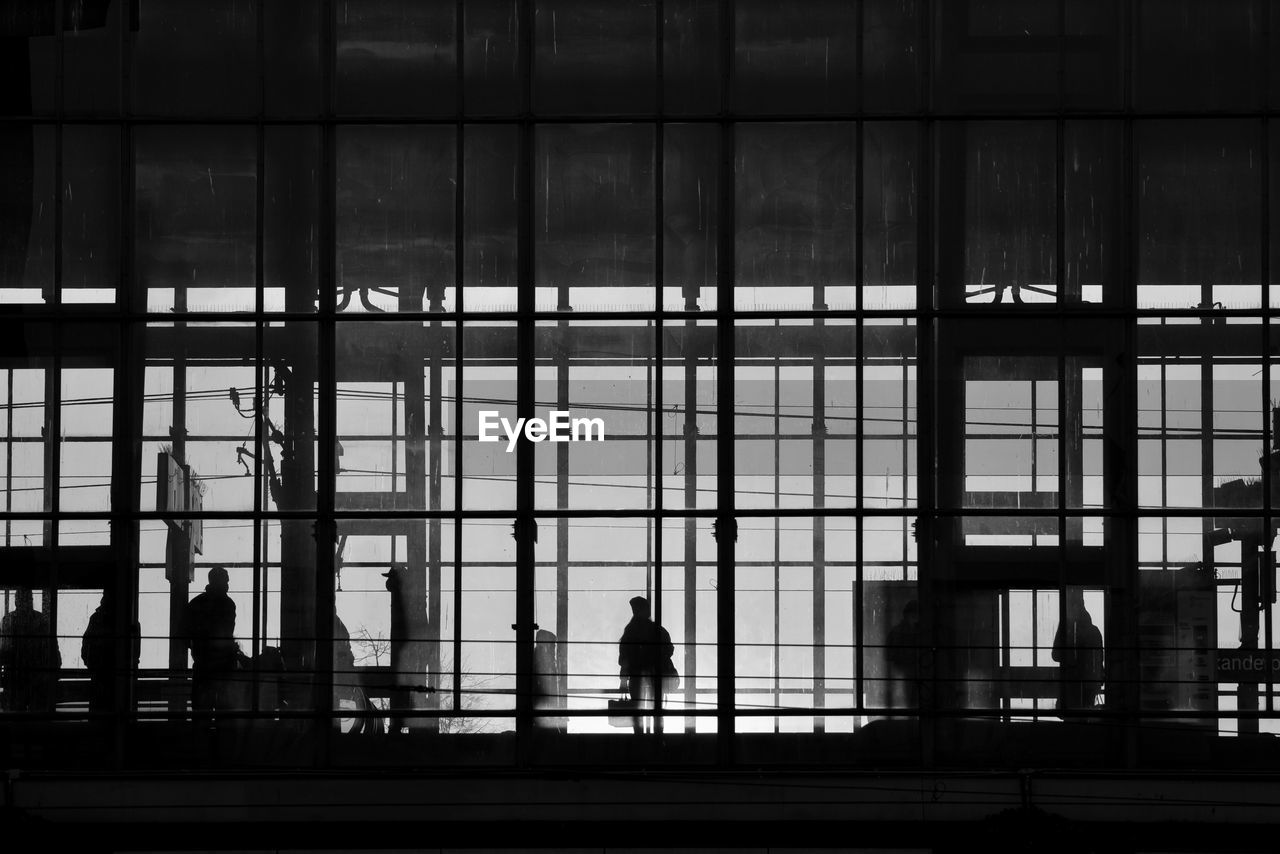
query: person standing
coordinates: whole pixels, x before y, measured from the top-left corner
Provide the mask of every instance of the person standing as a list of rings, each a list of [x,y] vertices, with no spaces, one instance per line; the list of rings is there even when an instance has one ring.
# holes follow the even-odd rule
[[[108,588],[103,594],[99,606],[90,617],[82,639],[81,658],[89,674],[89,711],[94,712],[107,712],[112,710],[116,676],[118,668],[116,664],[117,648],[114,631],[114,619],[115,597]],[[131,621],[130,651],[128,661],[131,674],[136,669],[140,658],[140,625],[136,619]]]
[[[233,707],[235,694],[235,673],[239,651],[235,639],[236,606],[229,596],[229,575],[223,566],[214,566],[209,572],[205,591],[195,597],[188,603],[185,613],[184,637],[192,655],[192,709],[197,712],[224,711]]]
[[[672,669],[673,644],[667,631],[651,619],[649,601],[644,597],[638,596],[629,600],[633,615],[619,642],[620,690],[627,691],[637,710],[652,711],[656,706],[660,712],[664,678]],[[640,714],[633,717],[633,731],[638,735],[646,730]],[[659,714],[653,724],[655,732],[662,733],[662,720]]]
[[[920,638],[919,603],[913,598],[904,605],[900,621],[888,632],[886,656],[889,667],[889,707],[897,709],[918,709],[920,701],[921,657]]]
[[[1068,594],[1065,615],[1056,632],[1052,649],[1052,659],[1060,664],[1059,710],[1086,710],[1095,708],[1103,683],[1103,651],[1102,636],[1085,606],[1082,592],[1076,591]]]
[[[13,712],[52,712],[56,704],[58,676],[61,664],[60,653],[47,615],[34,609],[32,589],[19,588],[16,595],[15,609],[0,619],[0,662],[3,709]]]

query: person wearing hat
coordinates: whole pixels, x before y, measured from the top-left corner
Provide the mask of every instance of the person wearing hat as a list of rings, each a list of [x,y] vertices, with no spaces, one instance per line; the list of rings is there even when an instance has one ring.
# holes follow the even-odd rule
[[[189,602],[185,611],[183,632],[185,641],[190,648],[192,660],[192,707],[194,711],[228,710],[234,705],[235,673],[239,651],[235,638],[236,605],[229,595],[229,575],[224,567],[215,565],[208,573],[208,583],[204,591]]]
[[[633,615],[619,642],[620,689],[627,691],[638,710],[653,710],[661,693],[663,676],[669,671],[674,648],[669,633],[650,618],[650,603],[645,597],[637,596],[629,600]],[[645,728],[641,718],[638,714],[633,719],[633,731],[637,734],[643,733]],[[657,733],[662,732],[662,722],[660,716],[653,725]]]
[[[389,699],[392,731],[398,732],[407,727],[412,728],[422,726],[422,720],[402,713],[427,708],[428,668],[428,638],[430,634],[425,599],[420,588],[418,595],[413,595],[413,585],[408,576],[409,568],[403,564],[394,564],[383,576],[387,579],[385,585],[390,594],[390,622],[391,664],[395,686]]]

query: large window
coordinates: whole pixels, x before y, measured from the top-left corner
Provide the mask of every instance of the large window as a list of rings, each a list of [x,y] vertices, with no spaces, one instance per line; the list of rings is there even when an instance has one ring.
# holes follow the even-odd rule
[[[1280,731],[1275,600],[1277,334],[1271,321],[1280,167],[1263,4],[1071,0],[813,3],[567,0],[136,3],[23,0],[0,20],[0,714],[22,734],[82,746],[75,764],[149,765],[178,743],[191,762],[292,766],[728,762],[978,763],[1000,731],[1019,761],[1163,763],[1177,738],[1202,739],[1209,765],[1226,739]],[[239,738],[191,740],[191,724]]]

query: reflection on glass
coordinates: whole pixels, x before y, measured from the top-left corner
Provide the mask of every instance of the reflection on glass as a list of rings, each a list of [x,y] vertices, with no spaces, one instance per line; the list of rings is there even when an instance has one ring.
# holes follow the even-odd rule
[[[29,127],[16,126],[0,129],[0,180],[7,189],[0,201],[0,303],[40,303],[50,301],[53,284],[54,250],[54,128],[46,124]]]
[[[537,0],[534,16],[535,37],[534,84],[535,107],[541,112],[574,114],[647,112],[653,109],[655,98],[655,42],[658,20],[653,0],[638,0],[623,4],[602,0]]]
[[[1157,121],[1139,123],[1134,132],[1138,153],[1138,304],[1140,308],[1244,308],[1260,306],[1260,184],[1261,155],[1257,143],[1257,125],[1244,120],[1221,120],[1188,124]]]
[[[864,125],[863,206],[862,258],[863,278],[862,307],[868,309],[910,310],[916,306],[917,264],[919,134],[916,126],[903,123],[873,122]]]
[[[337,143],[337,311],[346,312],[421,311],[441,309],[454,282],[455,145],[453,128],[438,126],[350,126],[339,129]]]
[[[597,321],[590,323],[540,323],[536,330],[535,404],[532,416],[547,420],[547,439],[535,443],[535,506],[561,509],[608,508],[638,508],[652,506],[656,402],[653,364],[654,328],[646,323]]]
[[[136,16],[137,26],[132,26],[134,109],[145,114],[191,116],[210,115],[251,116],[259,110],[258,61],[258,0],[213,0],[193,6],[181,0],[150,0],[132,7],[129,14]]]
[[[654,306],[654,141],[652,128],[636,125],[563,125],[538,128],[534,202],[539,215],[534,224],[538,310],[642,310]]]
[[[436,115],[453,112],[455,106],[456,38],[455,5],[446,3],[425,4],[404,0],[345,0],[336,18],[334,35],[336,39],[335,92],[337,110],[348,115]]]
[[[137,285],[143,291],[147,311],[249,311],[255,308],[256,200],[257,195],[256,148],[253,129],[244,127],[150,126],[135,130],[135,261]]]
[[[61,299],[64,303],[114,303],[120,274],[120,172],[119,129],[113,126],[68,126],[63,127],[63,161],[61,181],[62,212],[61,235],[62,242]]]
[[[1057,286],[1055,134],[1052,122],[970,122],[943,127],[942,180],[958,194],[939,201],[945,209],[940,224],[940,263],[963,270],[963,290],[965,303],[1042,303],[1055,301]],[[958,303],[958,294],[948,288],[944,300]]]
[[[747,322],[737,329],[735,384],[735,485],[738,507],[850,507],[857,501],[856,448],[858,422],[856,336],[851,320]]]
[[[797,7],[760,0],[737,0],[733,7],[735,16],[733,98],[736,111],[751,113],[840,113],[852,111],[855,103],[855,79],[858,66],[857,7],[841,0],[818,0]]]
[[[738,730],[743,732],[852,731],[855,720],[850,716],[744,715],[743,711],[837,708],[854,707],[856,688],[853,591],[856,577],[857,524],[850,518],[755,517],[740,523],[735,598],[736,614],[735,639]]]
[[[1208,7],[1189,0],[1141,0],[1135,13],[1141,22],[1138,35],[1136,69],[1138,106],[1143,110],[1250,109],[1258,107],[1264,78],[1259,21],[1263,5],[1257,0],[1227,0]],[[1213,68],[1212,73],[1202,73],[1205,68]]]
[[[920,17],[924,10],[919,0],[865,0],[862,4],[862,105],[865,110],[873,112],[906,112],[914,110],[919,105],[920,93],[921,49],[919,43]]]
[[[663,219],[661,236],[663,256],[663,308],[667,310],[714,310],[716,306],[716,287],[718,267],[719,131],[713,126],[696,124],[667,124],[665,128],[663,155]]]
[[[338,508],[354,510],[437,510],[453,508],[456,436],[452,391],[456,385],[455,327],[446,323],[348,322],[338,324],[337,445],[338,466],[336,486]]]
[[[854,136],[851,124],[748,124],[738,127],[735,176],[736,306],[742,309],[851,308],[855,306],[854,231],[857,221],[854,199]]]
[[[517,196],[518,133],[515,127],[501,125],[467,125],[464,130],[464,270],[463,308],[469,311],[514,311],[517,306],[517,208],[512,202]]]
[[[464,509],[513,509],[516,505],[516,452],[506,452],[508,441],[479,441],[481,412],[492,413],[490,421],[517,423],[516,404],[517,365],[516,350],[516,324],[512,323],[468,324],[462,328],[463,367],[461,381],[452,385],[449,393],[460,411],[462,450],[458,475],[462,478],[462,503]]]

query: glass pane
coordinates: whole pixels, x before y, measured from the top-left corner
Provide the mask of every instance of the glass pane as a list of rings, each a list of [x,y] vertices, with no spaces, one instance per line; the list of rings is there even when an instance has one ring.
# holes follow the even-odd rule
[[[534,97],[537,110],[543,113],[589,114],[593,113],[622,114],[653,111],[656,93],[656,33],[658,21],[654,0],[636,0],[624,4],[603,0],[537,0],[535,15]]]
[[[0,431],[5,436],[3,454],[3,510],[19,512],[41,512],[52,507],[52,495],[46,480],[46,425],[51,415],[46,404],[50,398],[52,377],[42,359],[6,359],[0,374],[0,395],[5,403]],[[45,523],[38,519],[5,519],[3,523],[3,545],[8,546],[34,546],[43,544]]]
[[[463,308],[468,311],[514,311],[517,306],[517,208],[513,202],[517,199],[518,132],[513,126],[467,125],[464,130],[464,277]]]
[[[1137,106],[1144,110],[1253,109],[1260,105],[1264,83],[1261,40],[1263,13],[1261,0],[1222,0],[1209,6],[1191,0],[1142,0],[1136,12],[1139,29],[1136,60]]]
[[[325,98],[321,84],[321,18],[326,6],[307,0],[272,0],[263,7],[265,108],[268,115],[313,116],[321,112]]]
[[[63,511],[111,510],[112,453],[114,385],[115,372],[112,367],[86,367],[65,367],[61,372],[61,443],[59,467],[60,488],[59,509]]]
[[[0,97],[0,115],[26,116],[52,112],[55,106],[55,71],[56,67],[55,24],[55,4],[49,0],[15,0],[0,7],[0,74],[6,83]]]
[[[944,110],[958,111],[981,109],[1018,109],[1051,108],[1057,105],[1060,40],[1059,8],[1063,0],[955,0],[937,5],[936,30],[935,101]]]
[[[1261,164],[1257,124],[1244,120],[1211,120],[1194,122],[1144,121],[1134,129],[1138,155],[1139,208],[1138,305],[1142,308],[1209,308],[1216,304],[1234,309],[1260,306]]]
[[[279,422],[280,439],[272,443],[265,420],[261,445],[255,437],[255,415],[260,394],[256,374],[256,343],[252,324],[223,325],[148,326],[145,334],[147,363],[144,380],[141,509],[175,512],[198,509],[219,511],[255,509],[255,477],[270,481],[270,468],[282,462],[284,434],[293,426]]]
[[[638,125],[565,125],[538,127],[534,201],[538,215],[535,224],[537,302],[538,310],[645,310],[654,305],[654,141],[652,128]]]
[[[1063,106],[1068,107],[1107,109],[1119,108],[1123,103],[1124,60],[1127,44],[1120,36],[1125,32],[1124,6],[1107,0],[1065,0],[1064,9],[1065,34],[1063,48]]]
[[[337,424],[339,451],[336,504],[340,510],[438,510],[453,508],[456,441],[454,411],[447,398],[456,384],[455,331],[454,324],[346,321],[337,326]]]
[[[266,311],[312,312],[316,310],[322,252],[320,247],[321,143],[319,130],[302,126],[273,126],[266,128],[264,141],[263,268],[264,283],[263,306]]]
[[[55,711],[59,697],[62,660],[61,647],[70,645],[57,636],[58,627],[53,618],[55,611],[50,589],[34,590],[30,587],[13,585],[10,581],[0,592],[0,647],[4,662],[4,693],[0,695],[0,712],[47,715]]]
[[[802,6],[781,4],[767,0],[737,0],[733,7],[735,13],[733,100],[735,111],[747,113],[851,113],[856,103],[856,77],[858,65],[857,5],[840,0],[812,0]]]
[[[862,248],[863,278],[862,307],[868,309],[910,309],[915,307],[917,283],[919,132],[915,125],[905,123],[869,122],[864,125],[863,205]]]
[[[1051,358],[1019,357],[967,357],[964,362],[965,438],[964,507],[1035,509],[1057,506],[1060,500],[1058,455],[1061,447],[1057,361]]]
[[[1138,325],[1139,363],[1139,503],[1149,507],[1262,507],[1259,455],[1265,416],[1262,381],[1261,327],[1255,324],[1225,323],[1187,318],[1191,322],[1145,323]]]
[[[741,521],[738,539],[740,552],[735,579],[735,649],[737,728],[739,732],[792,732],[853,731],[856,722],[852,716],[770,715],[769,711],[853,707],[856,684],[853,630],[854,611],[852,597],[856,574],[857,521],[847,518],[760,517]]]
[[[865,0],[862,4],[863,51],[862,84],[863,109],[872,112],[913,112],[920,107],[920,76],[921,72],[920,17],[924,11],[919,0]]]
[[[575,733],[608,733],[611,726],[637,731],[698,732],[714,731],[714,719],[683,712],[715,710],[715,670],[714,543],[706,520],[669,520],[662,529],[662,567],[655,566],[656,532],[651,522],[638,519],[559,519],[542,522],[537,553],[536,613],[539,645],[545,644],[555,666],[540,672],[535,707],[541,714],[537,726]],[[620,697],[635,699],[649,715],[605,717],[606,701]],[[669,659],[677,675],[659,686],[651,675]],[[661,712],[654,721],[661,690]],[[597,713],[592,715],[574,714],[577,710]]]
[[[915,543],[910,537],[900,543],[898,535],[909,528],[894,518],[869,518],[863,537],[864,559],[861,583],[862,610],[859,631],[863,698],[867,709],[903,709],[909,714],[919,709],[928,696],[932,663],[925,627],[922,623],[914,555],[907,547]]]
[[[655,387],[653,368],[654,330],[652,324],[635,322],[612,323],[597,321],[589,324],[541,323],[536,327],[535,418],[546,420],[543,429],[531,420],[524,428],[525,438],[535,442],[535,506],[546,509],[637,508],[653,506]],[[501,439],[494,428],[489,433],[510,448],[508,436],[518,428],[505,424]]]
[[[1234,574],[1223,564],[1238,563],[1240,543],[1228,543],[1205,550],[1207,532],[1213,530],[1212,520],[1196,518],[1148,518],[1139,520],[1139,631],[1138,668],[1140,708],[1159,713],[1186,712],[1186,718],[1165,718],[1161,721],[1214,731],[1220,725],[1210,716],[1219,709],[1218,691],[1231,686],[1214,685],[1215,666],[1210,657],[1218,646],[1233,647],[1238,636],[1234,631],[1225,643],[1220,630],[1229,628],[1234,619],[1219,621],[1220,608],[1214,567],[1228,579]]]
[[[54,222],[56,195],[54,172],[55,139],[53,126],[37,125],[30,127],[6,127],[0,130],[0,180],[7,189],[0,201],[0,303],[43,303],[52,301],[55,226]]]
[[[240,127],[139,127],[135,132],[135,262],[137,281],[148,312],[251,311],[255,307],[257,159],[254,130]]]
[[[720,94],[720,6],[717,0],[664,0],[662,6],[664,17],[663,46],[664,57],[663,80],[663,111],[669,114],[712,113],[718,109]]]
[[[662,340],[662,418],[659,426],[662,436],[662,459],[660,465],[663,507],[667,509],[684,509],[715,508],[717,500],[716,474],[717,470],[716,442],[719,429],[716,381],[718,366],[715,322],[688,320],[666,323]]]
[[[113,126],[84,126],[66,125],[63,130],[62,198],[62,302],[67,303],[115,303],[120,271],[120,130]]]
[[[1123,128],[1118,122],[1071,122],[1064,126],[1064,301],[1068,303],[1116,303],[1122,298],[1123,264],[1121,213],[1123,208]]]
[[[523,87],[518,26],[517,0],[472,0],[464,4],[464,35],[465,109],[471,115],[514,114],[520,111]]]
[[[735,486],[738,507],[852,507],[857,500],[856,445],[858,422],[856,336],[852,320],[810,321],[740,321],[736,333],[735,404]]]
[[[63,4],[63,108],[70,113],[110,114],[119,111],[121,90],[121,27],[133,24],[129,19],[131,6],[123,3],[87,3],[80,0],[60,0]]]
[[[340,312],[423,311],[441,308],[454,283],[456,148],[453,128],[440,126],[349,126],[337,130],[337,307]]]
[[[663,285],[662,304],[666,310],[715,310],[718,267],[719,149],[719,129],[714,125],[668,124],[665,128],[663,156]]]
[[[441,664],[449,673],[446,678],[456,693],[443,706],[455,712],[453,719],[445,719],[441,723],[459,733],[488,733],[514,730],[514,719],[500,716],[516,706],[516,637],[511,625],[516,621],[516,590],[515,544],[511,519],[473,519],[463,521],[462,542],[463,554],[460,595],[456,575],[452,583],[446,574],[441,595],[453,600],[442,605],[442,636],[456,638],[451,648],[446,645]]]
[[[917,382],[917,332],[914,321],[908,319],[878,318],[864,321],[861,378],[862,404],[859,427],[862,440],[861,496],[864,506],[872,508],[897,508],[914,506],[917,500],[917,437],[918,433]]]
[[[137,5],[138,24],[133,34],[133,67],[134,109],[143,114],[198,116],[223,115],[254,115],[260,105],[257,32],[258,0],[213,0],[193,6],[181,0],[150,0]]]
[[[335,35],[336,41],[335,94],[337,111],[350,115],[448,115],[456,111],[456,5],[448,3],[419,3],[408,0],[345,0],[336,16]]]
[[[488,419],[516,424],[517,336],[515,323],[471,324],[462,326],[463,368],[461,382],[452,388],[450,395],[459,401],[462,418],[462,446],[461,471],[464,509],[512,509],[516,503],[516,453],[507,451],[507,442],[479,441],[481,412],[492,413]]]
[[[854,199],[854,132],[851,124],[750,124],[737,127],[735,218],[736,260],[735,305],[741,309],[844,309],[855,307],[854,231],[857,221]]]
[[[445,698],[441,695],[442,653],[452,647],[452,633],[441,635],[444,607],[452,611],[453,597],[444,595],[455,575],[455,533],[453,523],[445,520],[360,519],[339,522],[339,569],[336,582],[334,654],[336,715],[351,711],[350,723],[343,722],[342,731],[359,735],[435,731],[445,728],[445,721],[435,715]]]
[[[973,122],[943,125],[940,159],[939,276],[943,278],[943,301],[950,304],[960,301],[953,275],[962,274],[965,303],[1042,303],[1055,301],[1057,278],[1055,132],[1052,122]]]

